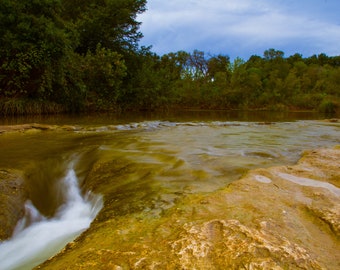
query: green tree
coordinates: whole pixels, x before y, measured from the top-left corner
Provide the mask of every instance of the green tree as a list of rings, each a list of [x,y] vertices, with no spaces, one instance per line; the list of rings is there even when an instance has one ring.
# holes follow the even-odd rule
[[[264,59],[267,60],[272,60],[283,59],[284,55],[284,52],[279,50],[276,50],[272,48],[269,49],[264,52]]]
[[[88,51],[95,52],[98,44],[107,49],[118,52],[122,54],[130,50],[135,51],[138,46],[138,42],[142,35],[139,31],[140,23],[136,21],[136,15],[145,11],[146,0],[87,0],[83,1],[77,0],[74,1],[62,0],[62,3],[65,8],[65,12],[64,17],[69,21],[71,21],[79,34],[80,42],[75,51],[81,54],[86,54]]]
[[[247,79],[247,73],[246,62],[242,59],[238,57],[234,59],[233,63],[230,64],[230,69],[232,74],[230,84],[230,90],[228,93],[228,99],[231,106],[235,108],[242,105],[246,105],[248,101],[246,95],[247,92],[245,83]]]
[[[129,74],[131,79],[137,71],[133,61],[141,34],[138,30],[139,24],[136,20],[137,14],[145,10],[145,0],[86,0],[82,1],[50,0],[1,0],[0,5],[0,97],[25,98],[44,101],[51,100],[67,105],[71,110],[79,110],[88,103],[93,104],[105,103],[105,108],[110,103],[115,107],[120,94],[124,77]]]
[[[117,109],[119,106],[118,101],[121,94],[122,81],[126,74],[126,68],[125,63],[121,55],[108,49],[102,48],[99,44],[96,50],[93,54],[90,50],[84,58],[84,63],[82,67],[83,81],[87,88],[87,101],[96,109],[110,109],[108,108]]]
[[[208,71],[208,62],[205,55],[204,51],[194,50],[192,54],[189,55],[189,59],[188,59],[190,67],[190,71],[193,77],[193,79],[198,80],[205,78],[206,78]]]
[[[13,97],[48,98],[51,94],[53,90],[53,86],[57,79],[53,73],[60,73],[64,66],[65,57],[72,49],[74,37],[74,33],[60,17],[62,10],[59,0],[37,0],[33,1],[3,0],[0,5],[0,95],[4,96]]]
[[[229,68],[230,66],[230,60],[229,56],[223,55],[219,54],[221,55],[219,55],[212,57],[208,60],[207,67],[207,75],[210,81],[211,80],[215,80],[218,76],[220,78],[222,72],[223,73],[224,73],[226,77],[227,80],[230,80],[230,76],[231,76]],[[220,75],[216,76],[217,73],[219,73]]]

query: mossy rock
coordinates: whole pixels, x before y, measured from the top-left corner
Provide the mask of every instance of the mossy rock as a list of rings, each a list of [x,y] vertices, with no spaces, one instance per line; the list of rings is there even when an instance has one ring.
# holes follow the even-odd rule
[[[148,209],[149,205],[143,196],[136,198],[146,206],[143,211],[124,211],[124,197],[130,194],[124,192],[126,186],[119,190],[119,183],[124,179],[135,176],[134,171],[143,169],[121,160],[117,161],[102,160],[95,165],[85,181],[87,188],[103,194],[105,201],[104,207],[87,231],[73,242],[67,245],[63,251],[35,269],[163,269],[318,269],[339,269],[340,256],[338,251],[340,246],[339,237],[339,212],[340,198],[338,194],[340,174],[338,169],[340,155],[339,146],[332,149],[321,149],[305,152],[297,164],[290,166],[281,166],[252,170],[238,180],[233,182],[224,188],[211,193],[201,194],[189,194],[176,200],[173,207],[166,209],[157,215]],[[308,181],[321,183],[321,187],[308,185]],[[302,184],[291,181],[286,176],[303,181]],[[133,209],[137,205],[129,205]],[[143,181],[148,177],[153,178],[151,173]]]

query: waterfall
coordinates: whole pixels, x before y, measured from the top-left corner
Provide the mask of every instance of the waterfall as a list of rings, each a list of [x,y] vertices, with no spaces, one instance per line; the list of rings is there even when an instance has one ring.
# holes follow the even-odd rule
[[[24,218],[18,222],[11,239],[0,243],[0,270],[19,270],[31,269],[38,265],[57,253],[69,242],[75,239],[78,235],[89,227],[92,221],[101,209],[103,204],[101,196],[90,194],[83,196],[80,191],[76,174],[73,168],[69,168],[65,177],[60,182],[65,194],[65,203],[59,207],[55,216],[51,218],[47,218],[41,215],[29,200],[25,206],[26,212]]]

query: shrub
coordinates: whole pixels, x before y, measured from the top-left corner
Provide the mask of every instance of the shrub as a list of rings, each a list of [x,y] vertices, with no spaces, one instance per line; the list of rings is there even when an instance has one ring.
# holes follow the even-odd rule
[[[335,114],[337,108],[337,104],[335,102],[328,100],[323,100],[319,106],[319,112],[321,112],[327,114]]]

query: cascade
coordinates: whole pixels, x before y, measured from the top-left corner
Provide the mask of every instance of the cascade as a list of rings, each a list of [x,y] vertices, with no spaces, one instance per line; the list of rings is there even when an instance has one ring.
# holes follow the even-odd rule
[[[65,245],[73,240],[91,225],[90,224],[103,206],[101,195],[87,194],[83,197],[79,187],[77,177],[73,168],[69,168],[64,178],[59,181],[65,197],[65,201],[58,209],[54,217],[47,218],[41,215],[31,202],[27,201],[25,207],[25,216],[18,223],[14,231],[12,238],[0,244],[0,269],[5,270],[12,270],[21,269],[19,270],[31,269],[48,259],[62,249]]]

